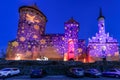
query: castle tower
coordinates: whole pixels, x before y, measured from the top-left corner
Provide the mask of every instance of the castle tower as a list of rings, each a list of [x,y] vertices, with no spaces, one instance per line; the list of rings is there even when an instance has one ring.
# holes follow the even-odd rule
[[[88,51],[89,57],[91,60],[90,62],[97,61],[105,60],[112,61],[118,61],[119,59],[118,44],[117,40],[112,37],[109,36],[109,33],[106,34],[105,29],[105,18],[102,14],[102,10],[100,8],[100,11],[99,16],[97,20],[98,20],[98,26],[99,30],[95,37],[92,37],[92,39],[89,38],[88,49],[89,47],[89,53]]]
[[[23,6],[19,8],[20,17],[19,22],[19,24],[17,36],[17,41],[21,44],[20,46],[25,48],[21,50],[25,50],[23,51],[27,53],[25,54],[32,54],[32,57],[35,58],[38,56],[39,44],[41,36],[42,35],[46,34],[45,33],[45,26],[47,21],[46,17],[38,8],[35,4],[32,6]]]
[[[76,60],[77,55],[77,51],[78,45],[77,46],[78,40],[78,34],[79,28],[79,24],[80,23],[76,22],[72,17],[69,21],[65,22],[64,26],[65,24],[65,46],[66,48],[64,56],[64,60],[66,61],[67,60],[72,60],[70,59]]]
[[[102,14],[102,9],[100,7],[100,13],[99,14],[98,21],[99,33],[101,34],[105,34],[105,18]]]
[[[45,33],[45,27],[47,20],[46,16],[41,12],[35,4],[31,6],[23,6],[19,8],[19,21],[18,25],[17,38],[14,40],[10,42],[9,41],[9,46],[7,50],[7,59],[12,59],[19,60],[17,59],[22,60],[20,59],[24,60],[35,59],[39,56],[40,47],[39,43],[40,44],[41,35],[44,35]]]
[[[101,43],[105,43],[106,41],[105,26],[105,18],[102,13],[102,9],[100,8],[98,20],[99,33],[98,33],[100,37],[99,39]]]
[[[18,41],[23,42],[28,40],[29,41],[34,40],[39,41],[40,37],[40,35],[46,34],[45,33],[45,28],[46,22],[47,20],[45,15],[40,11],[36,5],[32,5],[34,6],[23,6],[19,8],[20,17],[19,21],[19,25],[18,29],[17,38]]]

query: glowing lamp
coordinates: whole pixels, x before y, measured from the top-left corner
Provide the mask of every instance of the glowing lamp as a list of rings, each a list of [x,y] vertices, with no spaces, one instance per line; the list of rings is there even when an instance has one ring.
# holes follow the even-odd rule
[[[106,46],[102,46],[102,50],[105,51],[106,50]]]
[[[16,54],[15,59],[16,60],[21,60],[21,55],[20,54]]]

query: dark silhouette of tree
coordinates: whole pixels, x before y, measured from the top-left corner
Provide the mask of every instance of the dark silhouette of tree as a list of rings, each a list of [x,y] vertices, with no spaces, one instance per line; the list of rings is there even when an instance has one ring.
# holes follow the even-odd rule
[[[0,52],[0,58],[5,58],[6,55],[4,49],[1,49]]]

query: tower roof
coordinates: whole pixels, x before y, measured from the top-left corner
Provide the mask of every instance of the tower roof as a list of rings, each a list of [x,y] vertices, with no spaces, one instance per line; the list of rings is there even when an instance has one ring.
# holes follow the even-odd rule
[[[35,3],[32,5],[30,6],[36,9],[39,10],[39,9],[36,3]]]
[[[80,24],[78,22],[73,19],[73,17],[72,17],[66,22],[64,23],[69,24],[73,23]]]
[[[100,8],[99,12],[99,16],[98,19],[103,18],[105,18],[102,13],[102,9]]]
[[[33,5],[29,6],[21,6],[19,9],[19,13],[21,9],[26,8],[30,8],[35,10],[39,12],[46,18],[47,18],[42,11],[41,12],[36,4],[35,2]]]

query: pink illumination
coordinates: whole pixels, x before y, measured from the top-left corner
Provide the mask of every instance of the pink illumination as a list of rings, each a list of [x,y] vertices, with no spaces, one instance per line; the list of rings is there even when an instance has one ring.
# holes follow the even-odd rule
[[[21,55],[20,54],[16,54],[15,59],[16,60],[21,60]]]
[[[86,58],[85,59],[84,57],[83,62],[86,63]]]
[[[71,39],[69,39],[68,44],[68,60],[73,59],[74,59],[74,41]]]

